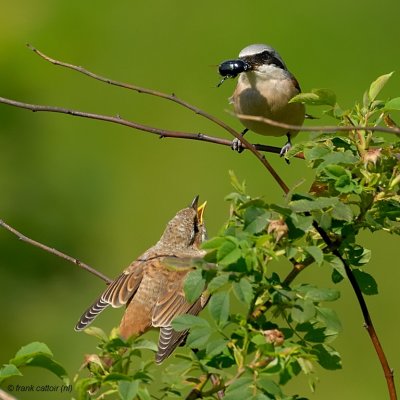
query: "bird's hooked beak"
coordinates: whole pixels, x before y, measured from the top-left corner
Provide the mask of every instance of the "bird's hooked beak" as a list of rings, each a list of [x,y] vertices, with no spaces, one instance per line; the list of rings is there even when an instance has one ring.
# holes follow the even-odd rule
[[[197,195],[193,200],[190,207],[197,211],[197,216],[199,225],[203,224],[204,221],[203,218],[204,211],[207,203],[207,201],[206,201],[199,206],[198,205],[199,195]]]

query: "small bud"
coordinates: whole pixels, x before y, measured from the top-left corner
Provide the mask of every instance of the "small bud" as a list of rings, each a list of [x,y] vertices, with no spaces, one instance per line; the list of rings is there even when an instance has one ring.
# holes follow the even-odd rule
[[[370,162],[376,165],[377,162],[381,154],[382,149],[380,148],[376,148],[374,149],[370,149],[363,154],[363,161],[365,166]]]
[[[273,330],[267,330],[263,332],[265,338],[267,343],[270,343],[276,346],[279,346],[283,344],[284,340],[285,339],[283,334],[280,330],[276,329],[271,329]]]
[[[288,227],[285,222],[281,219],[277,219],[279,220],[271,220],[268,226],[267,232],[275,237],[277,243],[283,236],[286,236],[288,231]]]

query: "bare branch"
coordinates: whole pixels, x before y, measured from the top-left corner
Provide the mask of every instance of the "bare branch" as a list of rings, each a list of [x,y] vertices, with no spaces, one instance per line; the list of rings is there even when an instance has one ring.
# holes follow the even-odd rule
[[[290,191],[285,183],[267,160],[264,155],[260,153],[256,147],[249,142],[237,131],[219,119],[188,103],[178,98],[173,94],[171,95],[141,87],[109,79],[93,73],[81,67],[59,61],[49,57],[32,46],[28,44],[28,47],[41,57],[55,65],[65,67],[76,71],[103,82],[124,88],[166,99],[174,102],[198,114],[211,121],[228,132],[233,136],[241,141],[242,145],[253,153],[269,172],[286,194]],[[170,137],[178,137],[175,135],[171,135]]]
[[[89,272],[98,277],[104,281],[108,284],[113,281],[107,277],[103,274],[86,264],[64,253],[53,248],[51,248],[41,243],[29,238],[18,231],[6,223],[2,220],[0,220],[0,225],[10,232],[16,236],[22,241],[39,248],[47,252],[57,256],[72,263],[77,266]]]
[[[34,112],[52,112],[65,114],[80,117],[105,121],[125,126],[158,135],[162,138],[174,138],[194,140],[213,143],[230,147],[232,143],[231,140],[220,138],[199,133],[184,132],[161,129],[156,128],[136,123],[132,121],[124,119],[118,116],[116,117],[98,114],[90,113],[58,107],[26,103],[6,98],[0,97],[0,103],[6,104],[16,107],[30,110]],[[258,144],[253,145],[258,150],[278,154],[280,153],[280,147]],[[304,158],[300,153],[297,158]]]
[[[229,110],[228,113],[232,114],[241,119],[243,119],[265,123],[265,124],[274,126],[290,130],[294,130],[310,132],[319,132],[334,133],[340,131],[345,131],[343,132],[352,131],[364,130],[373,131],[378,131],[388,133],[392,133],[400,136],[400,128],[393,127],[371,126],[353,126],[355,125],[347,126],[314,126],[310,127],[301,125],[302,126],[288,124],[276,121],[263,117],[257,116],[253,116],[241,114],[234,114]]]

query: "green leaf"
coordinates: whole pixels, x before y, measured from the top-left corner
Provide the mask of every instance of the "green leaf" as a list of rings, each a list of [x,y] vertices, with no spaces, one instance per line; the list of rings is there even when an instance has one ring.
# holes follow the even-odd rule
[[[334,106],[336,103],[336,96],[333,91],[329,89],[325,89],[321,88],[322,89],[312,89],[311,93],[301,93],[293,97],[289,102],[300,102],[309,105],[327,105]]]
[[[220,265],[225,266],[233,263],[238,260],[241,255],[241,252],[238,246],[237,238],[226,237],[224,242],[217,251],[217,259]]]
[[[331,212],[323,212],[320,216],[319,223],[320,227],[325,230],[329,230],[331,228],[332,222],[332,217]]]
[[[222,245],[225,241],[226,240],[225,237],[215,237],[209,240],[208,240],[202,244],[202,248],[205,249],[217,249],[222,246]]]
[[[212,329],[209,327],[195,327],[191,329],[187,339],[186,343],[189,347],[194,348],[202,349],[206,346],[209,341],[210,335],[211,337]]]
[[[257,386],[272,395],[282,397],[282,391],[280,387],[277,383],[270,379],[266,377],[260,376],[260,377],[257,381]]]
[[[378,288],[377,283],[373,277],[369,274],[365,272],[358,269],[353,269],[352,271],[362,292],[367,295],[374,295],[378,294]]]
[[[308,321],[313,318],[316,312],[316,310],[314,305],[312,301],[308,300],[297,299],[294,306],[291,310],[291,316],[293,320],[299,323],[303,323]]]
[[[198,269],[191,271],[187,274],[184,284],[185,299],[190,303],[195,302],[201,295],[204,289],[205,285],[205,280],[202,276],[202,272],[200,269]]]
[[[335,311],[329,308],[316,306],[317,315],[316,313],[316,319],[324,323],[326,330],[325,334],[328,336],[335,335],[339,334],[342,330],[342,325]]]
[[[322,264],[324,259],[324,255],[322,251],[319,247],[315,246],[307,246],[306,248],[305,246],[305,251],[312,256],[318,265],[320,265]]]
[[[132,400],[136,397],[138,390],[139,386],[139,382],[137,381],[127,382],[129,381],[121,381],[118,386],[118,389],[121,400]]]
[[[209,283],[207,287],[207,288],[211,294],[212,293],[216,290],[223,286],[228,282],[229,278],[229,274],[224,273],[222,274],[217,276],[212,279]]]
[[[122,373],[111,373],[109,374],[104,377],[103,382],[114,382],[123,381],[127,381],[131,382],[132,378]]]
[[[336,179],[344,175],[345,175],[349,176],[350,174],[348,170],[343,167],[339,165],[335,165],[329,164],[331,165],[326,165],[323,170],[327,176],[331,178]]]
[[[400,97],[396,97],[398,98],[394,98],[386,102],[385,107],[384,105],[383,111],[400,111]]]
[[[303,339],[309,342],[319,343],[323,343],[327,340],[327,336],[325,332],[325,328],[315,328],[313,327],[309,330],[308,330]]]
[[[26,363],[27,366],[33,366],[40,367],[46,369],[54,374],[62,380],[67,385],[69,385],[69,380],[68,375],[66,371],[63,366],[62,366],[47,355],[41,354],[36,355],[28,361]]]
[[[224,400],[242,400],[251,398],[252,394],[251,385],[253,382],[253,378],[245,376],[238,379],[234,380],[232,384],[228,386],[225,392]]]
[[[393,73],[392,71],[391,73],[379,76],[370,86],[368,94],[371,102],[375,100],[377,96],[383,88],[392,75]]]
[[[139,388],[138,392],[138,396],[140,400],[152,400],[152,398],[148,391],[146,387],[144,388]]]
[[[216,339],[218,340],[214,340],[208,343],[206,349],[206,354],[210,357],[212,357],[220,353],[226,349],[227,344],[227,340],[225,339]]]
[[[241,278],[239,282],[233,282],[233,290],[237,298],[248,305],[250,305],[251,302],[253,298],[253,289],[251,283],[244,277],[242,278]]]
[[[318,167],[317,170],[318,173],[323,170],[326,166],[331,165],[352,165],[358,162],[359,158],[354,155],[351,150],[347,150],[343,152],[337,151],[332,151],[324,156],[322,157],[323,161]]]
[[[87,334],[91,336],[95,337],[100,340],[103,341],[107,342],[108,341],[108,337],[103,330],[97,327],[93,326],[90,326],[86,328],[85,327],[84,332]]]
[[[370,261],[371,257],[371,251],[359,245],[353,245],[348,251],[348,259],[352,266],[361,266],[366,264]]]
[[[33,342],[23,347],[16,353],[14,358],[9,361],[17,366],[27,363],[26,362],[30,359],[38,355],[46,355],[49,357],[53,357],[53,354],[45,343],[37,342]]]
[[[241,194],[244,194],[245,192],[246,186],[244,180],[241,184],[239,181],[233,170],[229,170],[229,174],[231,182],[231,184],[235,190]]]
[[[299,229],[304,232],[307,232],[312,229],[313,225],[313,217],[311,216],[305,216],[298,214],[293,213],[290,217],[291,220],[295,228]]]
[[[348,278],[347,277],[344,266],[343,264],[339,258],[333,255],[328,254],[324,254],[324,261],[326,262],[344,278]]]
[[[321,344],[316,344],[318,345],[313,346],[313,352],[317,357],[319,364],[324,368],[329,370],[333,370],[342,369],[341,360],[339,353],[329,347],[329,346]]]
[[[227,322],[229,316],[230,306],[229,293],[225,291],[220,292],[216,293],[211,297],[208,308],[214,320],[220,325],[221,325]]]
[[[2,368],[0,370],[0,383],[4,380],[11,377],[16,376],[22,376],[22,374],[17,367],[13,364],[4,364]]]
[[[131,346],[134,349],[141,349],[150,350],[156,352],[157,352],[158,348],[157,344],[152,341],[144,339],[138,339],[134,341]]]
[[[305,149],[304,152],[304,156],[306,160],[311,161],[319,159],[321,159],[328,154],[331,153],[332,150],[324,145],[318,145],[313,147]]]
[[[340,220],[348,222],[351,222],[353,218],[353,213],[351,207],[346,204],[339,202],[333,207],[333,208],[331,212],[332,218],[337,219],[335,220]]]
[[[252,206],[247,208],[244,214],[244,227],[245,231],[250,232],[248,233],[254,234],[258,233],[265,229],[266,226],[271,213],[261,208]]]
[[[337,270],[333,269],[332,272],[331,276],[332,282],[336,284],[340,282],[344,279],[344,276],[340,274]]]
[[[357,192],[357,187],[351,178],[352,177],[343,175],[344,176],[342,176],[336,180],[335,185],[334,185],[336,190],[341,193],[346,193]]]
[[[320,197],[313,200],[305,199],[295,200],[290,202],[289,205],[293,211],[298,212],[309,212],[317,210],[321,210],[327,208],[332,207],[340,201],[335,197]]]
[[[172,322],[172,326],[175,331],[181,331],[189,329],[196,326],[199,327],[210,327],[209,322],[204,319],[200,317],[188,314],[186,314],[175,317]]]
[[[311,289],[307,291],[304,297],[304,298],[312,301],[315,302],[334,301],[340,298],[340,291],[335,289],[327,288],[321,289],[323,288],[311,288]]]

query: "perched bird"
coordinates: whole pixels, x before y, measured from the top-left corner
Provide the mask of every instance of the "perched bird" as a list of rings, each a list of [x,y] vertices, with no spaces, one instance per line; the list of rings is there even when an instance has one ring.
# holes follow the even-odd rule
[[[152,327],[160,328],[158,347],[156,362],[160,363],[172,353],[186,338],[188,331],[177,332],[172,329],[171,322],[177,315],[188,314],[197,315],[205,306],[208,300],[208,295],[203,294],[192,304],[186,300],[183,287],[186,276],[193,267],[193,260],[204,257],[205,251],[200,249],[200,245],[206,238],[206,231],[203,219],[203,214],[206,203],[198,207],[198,195],[188,207],[180,210],[168,224],[159,241],[128,266],[107,288],[103,293],[81,317],[75,328],[76,332],[84,329],[108,306],[116,307],[127,306],[119,327],[120,335],[125,339],[142,334]]]
[[[219,85],[226,79],[238,76],[237,86],[230,100],[233,105],[235,113],[247,116],[257,116],[292,125],[302,126],[305,116],[305,106],[300,103],[289,103],[290,99],[301,92],[300,87],[296,79],[288,70],[280,55],[270,46],[263,44],[252,44],[240,51],[238,59],[224,61],[219,67],[219,72],[223,77]],[[282,157],[291,147],[291,138],[297,134],[299,130],[289,130],[267,124],[263,122],[245,119],[239,116],[239,120],[245,127],[243,134],[249,130],[267,136],[287,136],[287,142],[280,152]],[[236,139],[233,143],[232,149],[242,151],[240,142]]]

